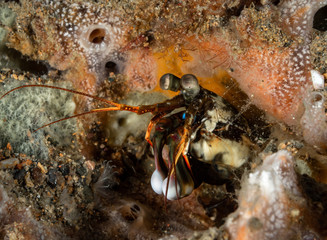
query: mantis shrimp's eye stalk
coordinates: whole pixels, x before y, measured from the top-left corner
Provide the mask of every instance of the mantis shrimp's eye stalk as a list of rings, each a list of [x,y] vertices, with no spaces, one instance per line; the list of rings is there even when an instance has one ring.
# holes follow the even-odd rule
[[[194,75],[190,74],[187,74],[182,76],[180,83],[183,90],[182,92],[185,99],[187,100],[191,100],[195,98],[198,94],[200,91],[200,87],[198,81],[198,80]]]
[[[162,186],[164,179],[163,173],[162,175],[158,170],[155,170],[152,175],[151,180],[151,184],[152,188],[154,191],[155,192],[160,195],[163,191],[162,190]]]
[[[180,90],[180,78],[172,74],[169,73],[164,75],[160,78],[160,85],[161,89],[166,90],[170,90],[176,92]]]

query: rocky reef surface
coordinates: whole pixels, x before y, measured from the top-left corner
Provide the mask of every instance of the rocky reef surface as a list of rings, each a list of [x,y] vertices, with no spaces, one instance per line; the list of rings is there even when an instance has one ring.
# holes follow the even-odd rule
[[[202,183],[188,196],[171,202],[151,189],[151,175],[155,169],[154,152],[144,138],[151,114],[140,115],[123,111],[88,114],[56,123],[40,129],[45,124],[98,108],[108,107],[95,99],[55,89],[29,87],[12,92],[0,100],[0,239],[283,239],[327,239],[327,121],[326,117],[327,39],[327,0],[290,0],[192,1],[97,0],[91,1],[69,0],[11,0],[0,2],[0,95],[21,85],[47,85],[66,88],[133,106],[157,103],[173,97],[174,93],[160,89],[159,80],[164,73],[171,73],[179,77],[190,73],[198,77],[201,86],[221,96],[231,104],[248,123],[250,135],[241,137],[242,145],[227,143],[236,152],[246,146],[247,162],[229,183],[214,182]],[[203,179],[207,172],[199,170],[194,178]]]

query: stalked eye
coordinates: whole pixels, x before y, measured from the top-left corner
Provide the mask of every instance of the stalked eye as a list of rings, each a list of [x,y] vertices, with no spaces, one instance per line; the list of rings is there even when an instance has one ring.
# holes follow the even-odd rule
[[[184,98],[189,99],[194,98],[198,94],[200,90],[200,85],[199,87],[198,79],[193,75],[191,74],[187,74],[182,76],[180,83],[183,90],[183,92]]]
[[[180,78],[172,74],[169,73],[164,75],[160,78],[160,85],[161,89],[166,90],[168,90],[175,91],[175,92],[180,90]]]
[[[163,75],[160,79],[160,85],[161,89],[166,90],[168,90],[170,83],[171,79],[170,81],[170,74],[167,74]]]
[[[186,90],[191,89],[195,89],[199,88],[198,80],[194,75],[190,74],[185,74],[187,75],[183,75],[181,79],[181,84],[182,88]]]

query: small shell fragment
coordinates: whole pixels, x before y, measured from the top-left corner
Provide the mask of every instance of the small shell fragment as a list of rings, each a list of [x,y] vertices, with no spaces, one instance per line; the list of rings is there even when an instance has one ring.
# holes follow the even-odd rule
[[[309,71],[311,72],[311,76],[314,89],[318,90],[319,89],[323,89],[324,87],[324,79],[323,75],[321,75],[318,71],[314,70]]]
[[[19,160],[16,158],[8,158],[10,159],[6,159],[0,162],[0,169],[5,169],[14,168],[18,163],[19,165]]]
[[[37,165],[37,166],[43,173],[47,173],[47,171],[39,161]]]
[[[85,162],[85,165],[87,168],[88,169],[92,171],[93,171],[95,167],[95,163],[96,162],[89,160]]]

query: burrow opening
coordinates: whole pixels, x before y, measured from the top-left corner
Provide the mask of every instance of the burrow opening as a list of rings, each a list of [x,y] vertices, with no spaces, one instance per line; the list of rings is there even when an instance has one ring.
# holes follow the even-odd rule
[[[323,6],[325,7],[320,8],[316,13],[314,17],[313,28],[320,31],[326,31],[327,29],[327,6]]]
[[[97,28],[95,29],[90,33],[89,38],[89,42],[96,44],[100,44],[104,41],[106,34],[106,33],[105,29],[101,28]]]
[[[105,65],[106,70],[108,73],[108,74],[112,72],[112,73],[117,74],[119,74],[119,70],[118,66],[115,62],[111,61],[108,61]]]

